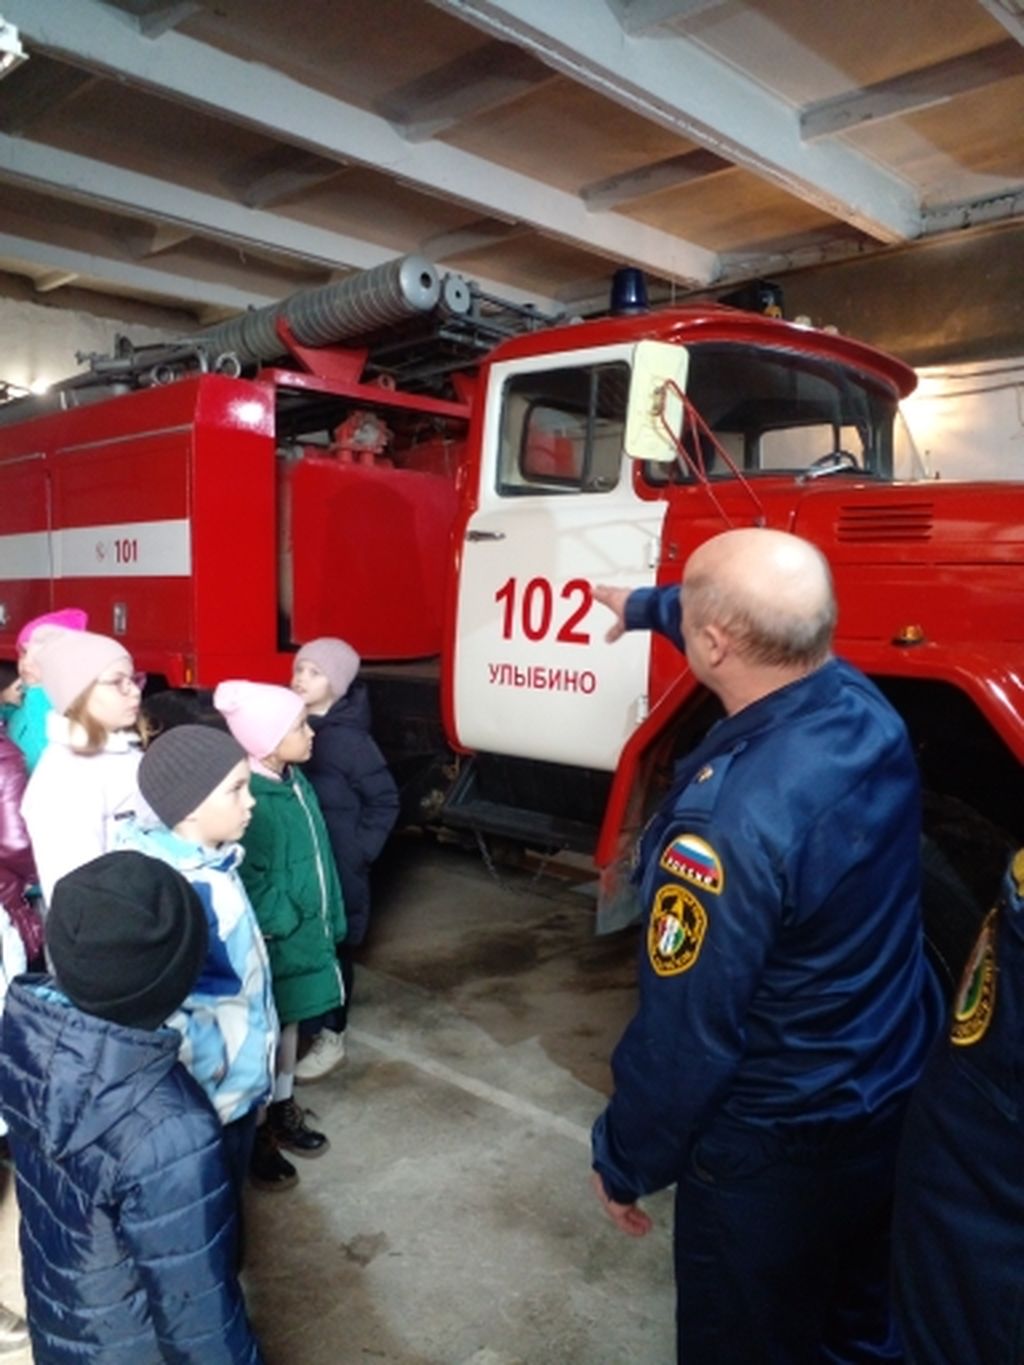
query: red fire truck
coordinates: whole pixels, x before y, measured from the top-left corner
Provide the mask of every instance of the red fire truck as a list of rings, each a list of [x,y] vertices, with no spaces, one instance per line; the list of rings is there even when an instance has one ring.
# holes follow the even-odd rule
[[[30,616],[66,604],[87,608],[92,628],[123,637],[138,665],[168,686],[210,687],[227,675],[286,681],[295,645],[318,634],[342,635],[369,661],[376,730],[415,817],[535,846],[589,851],[601,869],[603,922],[615,923],[628,848],[673,760],[716,719],[715,705],[670,646],[639,633],[607,645],[608,613],[593,601],[594,584],[637,586],[677,581],[693,547],[725,527],[761,524],[796,532],[819,544],[832,563],[840,606],[837,650],[876,680],[907,720],[921,761],[931,830],[975,901],[984,901],[1003,860],[1004,837],[1024,837],[1024,485],[930,481],[901,440],[897,406],[916,381],[907,365],[849,338],[712,303],[548,326],[524,309],[517,315],[409,257],[379,270],[152,353],[127,346],[46,395],[0,406],[0,652],[13,658],[16,629]]]

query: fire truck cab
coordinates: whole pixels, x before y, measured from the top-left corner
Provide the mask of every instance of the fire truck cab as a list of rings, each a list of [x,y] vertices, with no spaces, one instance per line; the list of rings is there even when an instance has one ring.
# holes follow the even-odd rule
[[[669,644],[637,633],[608,644],[610,618],[593,589],[676,583],[693,548],[727,527],[761,525],[799,533],[820,546],[831,563],[840,607],[837,651],[875,678],[907,720],[921,761],[932,826],[979,901],[1002,866],[1003,837],[1024,837],[1024,577],[1024,485],[930,481],[900,431],[899,405],[916,380],[904,364],[852,339],[715,304],[696,305],[551,327],[528,323],[452,349],[450,316],[442,320],[443,363],[422,331],[405,350],[396,347],[397,324],[378,317],[370,334],[312,346],[298,340],[285,315],[242,360],[200,337],[154,363],[131,356],[49,396],[0,407],[0,651],[12,657],[19,624],[48,608],[74,603],[89,610],[92,628],[124,637],[138,664],[172,686],[209,687],[228,675],[287,680],[293,649],[316,634],[342,635],[362,653],[374,695],[375,731],[401,779],[410,817],[541,847],[592,852],[603,872],[604,923],[616,924],[629,846],[678,755],[716,719],[716,706]]]

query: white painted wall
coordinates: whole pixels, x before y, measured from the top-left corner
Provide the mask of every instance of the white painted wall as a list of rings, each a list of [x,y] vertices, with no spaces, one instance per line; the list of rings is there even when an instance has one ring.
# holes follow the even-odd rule
[[[916,446],[931,476],[947,480],[974,479],[988,481],[1024,480],[1024,357],[919,369],[919,388],[901,406]]]
[[[44,306],[29,302],[0,297],[0,381],[26,388],[56,382],[88,367],[75,360],[76,351],[111,353],[117,334],[125,333],[136,345],[175,339],[175,333],[129,322],[92,316],[84,312]]]

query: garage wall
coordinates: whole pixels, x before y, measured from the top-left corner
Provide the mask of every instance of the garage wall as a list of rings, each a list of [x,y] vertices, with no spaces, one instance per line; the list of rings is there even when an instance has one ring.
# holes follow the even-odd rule
[[[1024,480],[1024,356],[1009,360],[920,369],[918,390],[900,406],[924,466],[933,477],[944,479],[976,479],[988,481]]]
[[[136,344],[173,339],[175,332],[134,322],[94,316],[84,311],[47,307],[23,301],[0,297],[0,381],[26,388],[35,383],[48,384],[86,368],[75,360],[76,352],[111,352],[118,333],[127,333]]]
[[[952,364],[1019,356],[1024,350],[1024,225],[1008,224],[803,270],[771,276],[783,285],[786,316],[808,315],[816,325],[835,324],[840,331],[890,351],[914,366]]]

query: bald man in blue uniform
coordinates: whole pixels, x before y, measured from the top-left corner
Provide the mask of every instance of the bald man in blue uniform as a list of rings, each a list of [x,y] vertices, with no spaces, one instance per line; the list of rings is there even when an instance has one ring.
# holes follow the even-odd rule
[[[592,1133],[595,1188],[608,1213],[624,1232],[643,1236],[651,1222],[636,1201],[645,1193],[676,1185],[674,1244],[677,1291],[677,1359],[685,1365],[834,1365],[903,1359],[888,1309],[888,1235],[894,1163],[906,1102],[938,1026],[942,999],[925,963],[919,902],[919,796],[916,766],[902,721],[867,678],[830,654],[836,609],[827,564],[814,546],[782,532],[752,529],[724,533],[701,546],[687,562],[681,597],[674,589],[597,592],[620,617],[610,636],[626,628],[657,628],[684,647],[691,670],[722,702],[726,715],[678,766],[673,786],[640,839],[637,874],[644,913],[638,1009],[613,1055],[614,1094]]]

